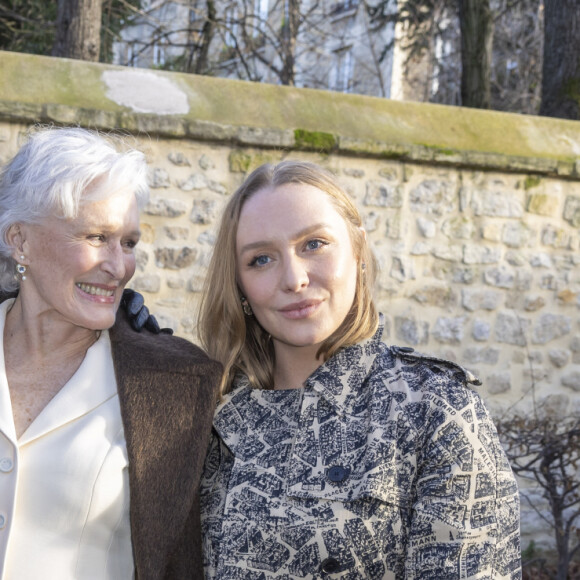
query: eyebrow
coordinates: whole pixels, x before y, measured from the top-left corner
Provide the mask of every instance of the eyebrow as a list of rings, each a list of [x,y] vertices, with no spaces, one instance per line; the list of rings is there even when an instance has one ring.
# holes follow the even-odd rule
[[[307,236],[312,233],[319,230],[328,228],[329,227],[327,223],[321,222],[308,227],[303,229],[298,232],[292,237],[292,242]],[[261,240],[244,245],[240,250],[240,254],[259,248],[267,247],[273,243],[269,240]]]

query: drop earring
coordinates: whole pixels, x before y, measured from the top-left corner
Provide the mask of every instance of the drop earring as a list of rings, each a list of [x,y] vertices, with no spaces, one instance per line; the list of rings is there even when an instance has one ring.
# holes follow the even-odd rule
[[[25,273],[27,269],[25,265],[18,263],[17,262],[16,269],[17,272],[20,276],[21,280],[26,280],[26,278]],[[25,259],[25,255],[21,255],[19,259],[24,260]]]
[[[249,317],[253,315],[253,312],[245,296],[241,296],[240,299],[242,306],[243,311],[245,315]]]

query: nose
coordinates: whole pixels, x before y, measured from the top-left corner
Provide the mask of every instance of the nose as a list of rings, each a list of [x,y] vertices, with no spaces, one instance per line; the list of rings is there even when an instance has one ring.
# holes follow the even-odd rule
[[[103,269],[110,275],[112,279],[119,280],[123,279],[126,273],[125,254],[120,244],[112,244],[106,247],[106,255],[103,264]]]
[[[285,291],[293,292],[297,292],[309,285],[309,275],[304,263],[297,255],[291,255],[285,261],[282,284]]]

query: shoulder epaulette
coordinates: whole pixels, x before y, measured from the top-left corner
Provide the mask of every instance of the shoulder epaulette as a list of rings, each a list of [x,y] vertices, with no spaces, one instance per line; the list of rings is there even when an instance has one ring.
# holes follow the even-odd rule
[[[461,372],[465,377],[466,382],[475,386],[480,386],[482,383],[480,379],[475,376],[472,372],[466,369],[459,364],[449,360],[427,355],[417,352],[411,347],[391,346],[390,348],[391,352],[400,358],[405,359],[409,362],[418,362],[422,361],[450,367]]]

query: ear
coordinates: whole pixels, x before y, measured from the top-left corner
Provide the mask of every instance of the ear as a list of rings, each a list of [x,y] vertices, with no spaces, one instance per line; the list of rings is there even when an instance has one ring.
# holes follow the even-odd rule
[[[23,263],[27,263],[27,259],[22,261],[21,255],[26,255],[26,245],[27,247],[25,231],[21,224],[17,223],[10,227],[6,236],[7,242],[12,248],[12,258],[18,262]]]

